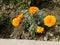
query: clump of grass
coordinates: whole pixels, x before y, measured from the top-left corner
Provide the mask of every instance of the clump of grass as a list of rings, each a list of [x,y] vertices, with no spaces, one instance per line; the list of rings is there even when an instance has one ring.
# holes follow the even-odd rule
[[[29,0],[1,0],[2,2],[2,3],[10,5],[8,4],[16,5],[14,6],[19,5],[17,6],[21,7],[21,9],[24,9],[28,7],[29,5]]]

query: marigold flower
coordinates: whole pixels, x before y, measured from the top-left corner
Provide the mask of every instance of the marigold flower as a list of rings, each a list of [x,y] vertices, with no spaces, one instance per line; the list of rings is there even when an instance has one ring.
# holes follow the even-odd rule
[[[51,27],[55,25],[56,21],[56,20],[55,16],[51,15],[49,15],[45,17],[44,20],[44,24],[49,27]]]
[[[18,18],[14,18],[12,21],[12,25],[15,27],[19,26],[19,25],[21,21],[22,20]]]
[[[44,28],[39,26],[36,28],[37,33],[43,33],[44,32]]]
[[[17,17],[23,19],[24,17],[23,13],[22,13]]]
[[[35,6],[31,7],[30,8],[29,10],[30,14],[34,14],[39,10],[38,7],[33,7]]]

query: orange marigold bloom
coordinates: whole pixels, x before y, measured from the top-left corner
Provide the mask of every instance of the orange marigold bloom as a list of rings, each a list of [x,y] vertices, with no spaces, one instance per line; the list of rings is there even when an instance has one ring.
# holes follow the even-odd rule
[[[44,20],[44,24],[49,27],[51,27],[55,25],[56,21],[56,20],[55,16],[51,15],[49,15],[45,17]]]
[[[24,17],[23,13],[22,13],[17,17],[23,19]]]
[[[36,28],[37,33],[43,33],[44,32],[44,28],[39,26]]]
[[[21,21],[22,20],[18,18],[14,18],[12,21],[12,25],[15,27],[19,26],[19,25]]]
[[[34,14],[39,10],[38,7],[33,7],[35,6],[31,7],[30,8],[29,10],[30,14]]]

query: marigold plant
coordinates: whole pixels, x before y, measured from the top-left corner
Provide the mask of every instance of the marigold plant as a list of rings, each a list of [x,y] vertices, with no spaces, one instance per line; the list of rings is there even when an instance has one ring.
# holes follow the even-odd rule
[[[31,6],[29,10],[30,14],[34,14],[40,9],[37,7],[32,6],[32,8]]]
[[[40,26],[37,26],[36,31],[38,33],[43,33],[44,32],[44,28]]]
[[[51,15],[48,14],[47,11],[43,10],[45,9],[40,10],[36,7],[34,6],[32,7],[30,7],[29,10],[23,11],[25,10],[22,11],[20,15],[18,15],[18,17],[13,19],[12,21],[12,25],[16,27],[20,25],[21,23],[24,27],[25,25],[25,31],[26,29],[31,36],[36,36],[36,34],[45,34],[43,33],[48,31],[46,30],[50,30],[49,26],[50,27],[54,29],[53,27],[55,27],[56,21],[56,20],[55,16]]]
[[[55,25],[56,24],[56,20],[55,16],[51,15],[49,15],[45,17],[44,20],[44,25],[49,26],[47,27],[51,27]]]

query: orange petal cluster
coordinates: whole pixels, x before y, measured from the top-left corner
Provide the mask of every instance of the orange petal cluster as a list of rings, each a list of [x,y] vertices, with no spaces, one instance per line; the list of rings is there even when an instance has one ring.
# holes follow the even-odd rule
[[[32,8],[31,6],[29,10],[30,14],[34,14],[40,9],[37,7],[32,6]]]
[[[43,33],[44,32],[44,28],[40,26],[37,26],[36,31],[38,33]]]
[[[56,20],[55,16],[51,15],[49,15],[45,17],[44,20],[44,25],[49,26],[47,27],[51,27],[55,25],[56,24]]]
[[[13,19],[12,21],[12,25],[15,27],[19,26],[21,22],[24,17],[23,13],[22,15],[21,13],[18,17]]]

